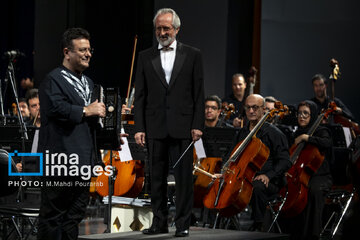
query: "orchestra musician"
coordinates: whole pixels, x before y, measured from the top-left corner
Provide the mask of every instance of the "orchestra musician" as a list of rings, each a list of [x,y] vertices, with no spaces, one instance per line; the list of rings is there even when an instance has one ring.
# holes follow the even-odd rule
[[[19,101],[19,105],[20,111],[23,117],[25,123],[26,122],[28,121],[30,117],[30,113],[26,98],[20,98]]]
[[[26,95],[27,103],[29,107],[30,115],[30,121],[27,122],[27,124],[31,126],[35,126],[39,128],[41,124],[40,111],[40,105],[38,89],[33,88],[33,89],[28,90],[27,94]]]
[[[317,107],[318,114],[320,114],[323,109],[327,109],[330,101],[331,101],[330,97],[328,95],[327,90],[328,82],[326,78],[321,74],[315,74],[312,79],[312,83],[314,94],[315,96],[311,99],[310,100],[316,103]],[[335,97],[334,100],[336,104],[338,110],[334,113],[336,114],[340,114],[349,119],[354,120],[356,120],[351,112],[340,99]]]
[[[154,216],[151,228],[143,230],[144,234],[168,233],[167,181],[169,162],[173,165],[192,141],[196,141],[201,137],[204,124],[204,91],[202,58],[199,50],[176,41],[176,36],[180,29],[180,19],[173,9],[166,8],[158,10],[153,21],[158,45],[143,51],[139,53],[135,83],[135,100],[134,104],[136,128],[135,141],[142,146],[147,145],[150,163],[151,187],[151,203]],[[191,146],[174,170],[176,194],[176,215],[175,219],[176,231],[175,236],[180,237],[188,236],[193,202],[193,178],[192,174],[193,164],[193,149]]]
[[[244,110],[245,92],[247,85],[243,74],[239,73],[237,73],[232,76],[232,93],[228,96],[226,97],[221,101],[225,104],[232,104],[235,106],[235,110],[236,114],[231,116],[230,119],[231,124],[235,127],[241,127],[241,122],[245,115]]]
[[[275,126],[267,122],[265,122],[256,135],[269,149],[270,150],[270,154],[267,160],[261,169],[257,172],[253,181],[253,191],[250,203],[252,210],[252,216],[254,221],[252,225],[249,229],[249,231],[263,231],[262,226],[264,221],[264,217],[268,200],[274,195],[278,193],[282,187],[286,184],[285,173],[291,166],[289,158],[288,144],[285,135]],[[264,115],[265,107],[265,100],[261,95],[253,94],[247,97],[244,107],[248,121],[248,122],[239,132],[236,138],[236,143],[241,141],[246,138],[246,137]]]
[[[216,95],[212,95],[205,98],[205,127],[234,127],[224,121],[220,121],[219,117],[221,113],[221,108],[222,104],[221,103],[221,99]]]
[[[64,32],[62,39],[62,45],[63,59],[62,66],[55,69],[48,74],[41,84],[39,93],[41,104],[41,125],[39,143],[39,152],[45,153],[48,149],[50,154],[55,153],[63,153],[68,156],[74,153],[78,154],[79,167],[87,165],[92,166],[95,158],[95,153],[91,131],[90,116],[96,116],[105,117],[105,108],[104,104],[97,101],[91,102],[91,94],[94,86],[92,80],[83,74],[83,71],[89,67],[89,63],[92,56],[92,49],[90,45],[90,36],[88,32],[81,28],[70,28]],[[44,185],[41,189],[41,203],[39,216],[38,235],[38,239],[77,239],[78,235],[78,225],[84,216],[89,196],[89,185],[81,186],[73,184],[76,181],[86,181],[79,177],[63,176],[57,177],[52,176],[48,177],[44,177],[44,180],[58,180],[71,182],[72,186],[48,186]]]
[[[275,108],[275,103],[277,100],[272,96],[267,96],[263,99],[265,99],[265,111],[269,111]]]
[[[297,145],[302,142],[316,146],[320,152],[324,153],[325,157],[319,169],[313,174],[312,174],[308,183],[308,201],[306,206],[302,213],[292,219],[288,218],[284,219],[285,227],[289,229],[292,239],[319,239],[322,227],[322,215],[325,204],[325,198],[332,185],[332,178],[330,170],[330,163],[332,156],[331,148],[332,144],[331,133],[327,128],[320,125],[316,130],[312,136],[308,136],[308,132],[318,116],[318,112],[316,104],[313,101],[307,100],[300,103],[297,108],[298,128],[294,134],[294,144]]]

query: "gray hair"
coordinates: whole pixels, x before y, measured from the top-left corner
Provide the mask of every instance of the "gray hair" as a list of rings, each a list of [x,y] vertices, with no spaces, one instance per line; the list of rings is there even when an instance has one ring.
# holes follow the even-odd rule
[[[163,14],[170,13],[171,13],[173,17],[172,20],[172,26],[176,29],[180,28],[181,22],[179,17],[173,9],[169,8],[163,8],[158,10],[153,20],[154,28],[156,24],[156,20],[158,16]]]
[[[265,102],[269,102],[274,103],[277,101],[276,98],[275,98],[272,96],[267,96],[263,99],[265,99]]]

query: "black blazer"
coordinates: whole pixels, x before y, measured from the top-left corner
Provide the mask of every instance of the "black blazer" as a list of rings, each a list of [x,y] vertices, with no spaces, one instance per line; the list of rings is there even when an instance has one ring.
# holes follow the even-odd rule
[[[137,65],[135,84],[135,99],[134,103],[136,132],[146,132],[148,138],[164,138],[168,136],[182,139],[191,137],[191,129],[197,129],[202,130],[204,126],[204,87],[203,70],[201,54],[199,50],[177,42],[176,56],[170,81],[167,85],[164,72],[161,65],[160,52],[156,47],[150,48],[139,53]]]
[[[92,164],[93,150],[93,140],[88,120],[82,117],[85,104],[83,99],[79,97],[78,93],[74,89],[74,87],[63,78],[60,72],[65,69],[67,71],[76,76],[76,74],[63,67],[59,67],[48,74],[42,83],[39,90],[39,96],[41,105],[40,109],[41,117],[41,125],[39,137],[39,152],[44,152],[48,150],[52,153],[66,153],[69,159],[69,154],[76,153],[79,157],[79,165],[88,165]],[[93,83],[90,78],[87,78],[91,92],[93,88]]]

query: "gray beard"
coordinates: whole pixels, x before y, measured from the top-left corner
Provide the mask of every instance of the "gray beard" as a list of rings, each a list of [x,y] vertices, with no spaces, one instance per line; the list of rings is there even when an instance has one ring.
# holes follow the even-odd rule
[[[166,47],[170,45],[176,38],[177,37],[168,37],[168,39],[164,41],[162,41],[157,35],[156,38],[158,42],[161,46]]]

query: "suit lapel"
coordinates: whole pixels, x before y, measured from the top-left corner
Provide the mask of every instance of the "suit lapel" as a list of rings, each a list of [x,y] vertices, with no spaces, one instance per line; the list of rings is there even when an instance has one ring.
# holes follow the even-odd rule
[[[159,78],[164,86],[164,87],[168,88],[168,85],[166,81],[165,74],[162,67],[161,62],[160,56],[160,52],[155,46],[152,58],[152,64]]]
[[[178,41],[176,51],[176,55],[172,72],[169,84],[169,88],[171,88],[173,86],[176,79],[182,67],[186,57],[186,53],[183,51],[182,44],[179,42]],[[161,63],[160,64],[161,66]]]

